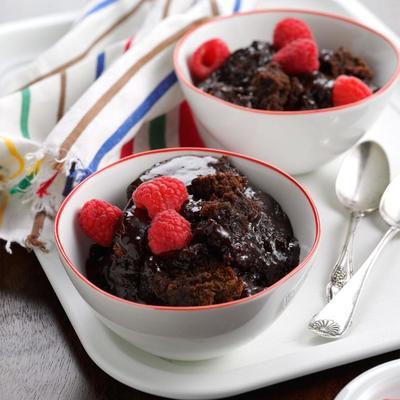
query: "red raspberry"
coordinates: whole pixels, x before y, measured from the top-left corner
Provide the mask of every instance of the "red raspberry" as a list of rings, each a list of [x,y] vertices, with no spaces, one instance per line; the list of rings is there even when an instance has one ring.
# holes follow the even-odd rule
[[[291,42],[297,39],[314,39],[311,31],[307,24],[301,20],[294,18],[285,18],[278,23],[275,27],[273,35],[273,46],[278,50],[282,48]]]
[[[184,203],[188,198],[188,193],[184,183],[175,178],[163,176],[141,184],[135,191],[131,197],[138,208],[146,208],[150,217],[153,218],[158,213],[165,210],[171,209],[179,211]]]
[[[153,254],[157,255],[175,250],[180,250],[189,244],[192,238],[191,226],[189,221],[188,221],[174,210],[167,210],[161,212],[155,216],[148,231],[149,246]]]
[[[291,74],[311,73],[319,69],[318,50],[316,43],[310,39],[297,39],[279,50],[273,57],[273,61],[278,62],[286,73]]]
[[[117,223],[122,215],[122,211],[117,207],[102,200],[92,199],[84,204],[79,212],[78,219],[79,224],[87,236],[93,240],[98,244],[107,247],[111,246],[115,227]]]
[[[193,77],[199,81],[203,80],[211,74],[215,70],[220,67],[230,54],[230,51],[225,42],[220,39],[211,39],[199,46],[192,55],[189,60],[189,68]]]
[[[344,105],[358,101],[371,95],[372,93],[371,89],[363,82],[359,79],[352,76],[341,75],[336,78],[333,88],[332,93],[332,100],[334,106],[339,106]]]

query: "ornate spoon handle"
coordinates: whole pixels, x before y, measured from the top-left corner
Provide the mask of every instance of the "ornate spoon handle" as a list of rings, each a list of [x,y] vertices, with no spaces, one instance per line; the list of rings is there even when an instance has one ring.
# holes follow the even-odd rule
[[[353,254],[353,244],[355,232],[359,222],[363,218],[365,214],[361,212],[351,212],[350,219],[344,243],[339,257],[335,265],[332,270],[329,281],[326,288],[326,296],[328,302],[339,292],[352,276],[353,272],[353,262],[352,258]]]
[[[371,254],[360,268],[334,298],[317,314],[313,317],[309,324],[309,328],[315,333],[326,338],[335,339],[339,338],[347,331],[351,324],[354,313],[363,287],[367,277],[371,269],[385,245],[400,231],[398,227],[390,227]]]

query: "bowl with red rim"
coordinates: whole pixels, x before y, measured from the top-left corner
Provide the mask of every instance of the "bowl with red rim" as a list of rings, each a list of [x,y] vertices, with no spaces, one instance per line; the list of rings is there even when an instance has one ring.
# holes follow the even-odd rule
[[[97,316],[107,327],[132,344],[146,351],[162,357],[183,360],[193,360],[206,359],[222,355],[248,342],[258,335],[276,319],[300,287],[310,269],[319,243],[320,227],[317,209],[306,190],[294,179],[274,166],[246,156],[219,150],[186,148],[178,148],[145,152],[118,161],[93,174],[75,188],[64,201],[57,214],[55,222],[55,239],[60,258],[69,277],[82,297],[91,307]],[[84,234],[78,223],[78,213],[83,204],[93,198],[101,199],[123,208],[126,202],[126,187],[146,170],[158,162],[182,155],[214,156],[219,157],[225,155],[256,186],[270,194],[279,202],[291,221],[295,236],[299,240],[301,251],[299,265],[275,284],[252,296],[226,303],[208,306],[188,307],[155,306],[124,300],[102,290],[87,279],[85,264],[89,253],[90,241]]]
[[[400,72],[400,56],[399,49],[389,38],[359,22],[336,15],[311,11],[281,9],[259,10],[215,18],[188,32],[177,44],[174,54],[174,65],[182,90],[192,109],[200,132],[208,146],[222,148],[247,154],[274,164],[292,174],[300,174],[312,171],[350,148],[368,130],[387,104],[398,83]],[[342,46],[365,60],[374,72],[374,83],[380,88],[371,95],[359,101],[340,106],[320,109],[300,111],[271,111],[252,109],[230,103],[207,93],[196,87],[192,79],[188,63],[195,50],[206,41],[216,38],[224,40],[231,52],[250,45],[253,40],[263,40],[272,41],[274,28],[278,22],[287,17],[297,18],[305,22],[310,28],[319,49],[336,49]]]

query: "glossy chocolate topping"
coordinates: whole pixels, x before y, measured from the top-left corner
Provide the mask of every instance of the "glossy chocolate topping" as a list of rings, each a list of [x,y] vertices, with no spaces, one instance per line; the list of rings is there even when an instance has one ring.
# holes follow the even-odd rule
[[[156,165],[146,171],[127,188],[128,200],[133,191],[143,182],[158,176],[168,175],[180,179],[188,186],[189,198],[180,212],[191,224],[193,239],[189,246],[181,250],[158,256],[153,255],[148,247],[147,232],[150,222],[146,209],[136,209],[131,200],[127,204],[123,217],[115,231],[113,249],[105,249],[96,245],[92,246],[87,264],[88,277],[100,287],[122,298],[153,305],[190,306],[207,305],[227,302],[254,294],[276,282],[299,264],[299,245],[293,233],[289,219],[280,206],[272,197],[251,185],[246,178],[235,169],[226,158],[183,156]]]

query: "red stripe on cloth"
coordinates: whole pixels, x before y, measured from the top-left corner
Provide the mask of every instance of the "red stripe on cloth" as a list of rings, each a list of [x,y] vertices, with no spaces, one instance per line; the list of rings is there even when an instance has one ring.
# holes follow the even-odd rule
[[[122,158],[130,155],[134,153],[134,138],[132,138],[122,146],[120,154],[120,158]]]
[[[49,179],[40,184],[40,185],[36,192],[36,195],[41,198],[50,194],[48,192],[47,189],[51,186],[58,175],[60,171],[56,171]]]
[[[197,129],[192,112],[187,102],[185,101],[181,103],[179,111],[179,142],[181,147],[205,147],[204,143]]]
[[[129,37],[125,43],[124,48],[124,52],[128,51],[130,48],[132,44],[133,39],[133,35],[132,37]]]

